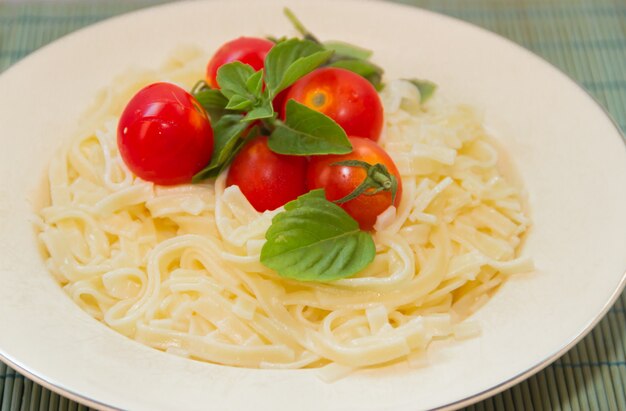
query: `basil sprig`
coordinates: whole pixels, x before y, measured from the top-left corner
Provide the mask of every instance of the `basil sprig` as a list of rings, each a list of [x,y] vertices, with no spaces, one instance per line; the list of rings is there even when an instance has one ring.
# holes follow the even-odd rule
[[[378,89],[382,88],[382,69],[368,60],[373,53],[369,50],[343,42],[333,41],[321,42],[303,25],[287,7],[284,12],[304,38],[275,39],[276,44],[267,54],[264,63],[264,69],[256,71],[250,66],[239,62],[228,63],[218,69],[217,76],[218,89],[212,89],[203,81],[193,89],[192,93],[211,118],[214,128],[215,147],[211,163],[193,177],[194,183],[215,176],[226,167],[242,146],[238,140],[249,126],[237,124],[235,119],[245,124],[255,122],[262,134],[269,135],[269,149],[281,154],[302,155],[344,154],[350,152],[352,147],[343,130],[335,121],[325,115],[296,102],[288,102],[286,107],[287,115],[285,121],[278,120],[272,104],[276,96],[299,79],[322,65],[350,70],[364,77]]]
[[[273,110],[271,106],[271,100],[267,92],[263,90],[263,78],[264,70],[255,71],[251,66],[237,61],[224,65],[217,70],[217,81],[220,87],[220,91],[229,100],[225,108],[228,110],[243,111],[247,112],[246,121],[273,117]]]
[[[262,71],[257,72],[249,65],[237,61],[221,66],[217,72],[217,81],[220,86],[221,93],[229,100],[226,109],[235,110],[247,110],[253,106],[259,96],[257,89],[257,83],[262,82]]]
[[[215,145],[211,163],[193,177],[194,182],[217,176],[230,162],[242,147],[241,137],[254,122],[260,121],[259,129],[267,135],[274,135],[270,148],[279,153],[288,153],[298,155],[329,154],[346,153],[351,150],[351,146],[340,126],[327,116],[305,106],[289,114],[290,118],[287,122],[278,121],[272,103],[276,95],[299,79],[327,61],[334,52],[308,40],[290,39],[282,42],[273,47],[267,55],[264,64],[266,68],[256,71],[249,65],[238,62],[227,63],[219,68],[216,79],[220,89],[211,89],[204,81],[195,87],[191,92],[211,117],[214,130]],[[290,138],[297,139],[296,144],[286,141]],[[316,144],[310,145],[305,142],[314,140]],[[254,137],[247,133],[248,138]]]
[[[351,276],[365,268],[375,257],[375,245],[370,234],[359,229],[359,224],[340,207],[325,198],[324,190],[318,189],[303,195],[285,205],[285,210],[274,217],[271,225],[266,234],[266,242],[262,249],[260,259],[261,263],[274,270],[282,277],[304,281],[331,281]]]

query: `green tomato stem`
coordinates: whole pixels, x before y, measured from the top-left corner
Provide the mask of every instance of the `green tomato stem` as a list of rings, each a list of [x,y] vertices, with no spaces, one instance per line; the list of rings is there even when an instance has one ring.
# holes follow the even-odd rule
[[[342,198],[332,201],[338,204],[342,204],[355,198],[362,194],[371,196],[383,191],[391,191],[392,197],[392,204],[395,203],[397,188],[397,181],[395,176],[391,175],[387,169],[383,164],[379,163],[372,165],[363,161],[357,160],[346,160],[330,164],[336,166],[340,166],[359,167],[365,169],[367,173],[366,177],[360,185],[355,188],[352,192]]]
[[[320,43],[320,41],[310,32],[306,29],[302,23],[289,8],[285,7],[283,11],[285,15],[292,24],[297,31],[306,39],[312,41],[316,43]]]

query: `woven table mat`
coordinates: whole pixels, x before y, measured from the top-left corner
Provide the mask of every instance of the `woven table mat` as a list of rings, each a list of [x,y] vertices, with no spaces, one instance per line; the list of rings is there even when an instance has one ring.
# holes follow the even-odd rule
[[[500,34],[538,54],[565,72],[593,95],[615,119],[622,131],[626,133],[626,0],[405,0],[401,2],[460,18]],[[626,294],[622,294],[615,305],[587,337],[545,370],[504,392],[467,408],[471,410],[626,410]],[[130,0],[40,2],[0,0],[0,72],[33,51],[67,33],[109,17],[162,2]],[[50,391],[25,378],[0,362],[0,411],[29,410],[82,410],[87,408]]]

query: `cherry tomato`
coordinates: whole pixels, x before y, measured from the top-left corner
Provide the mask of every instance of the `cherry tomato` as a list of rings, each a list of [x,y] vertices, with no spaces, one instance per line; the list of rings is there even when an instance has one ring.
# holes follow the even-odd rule
[[[288,100],[293,99],[332,118],[343,128],[348,135],[368,138],[378,142],[381,133],[383,122],[383,110],[381,101],[375,88],[364,78],[348,70],[337,68],[328,67],[315,70],[301,78],[292,85],[285,99],[285,106]],[[285,107],[281,114],[284,119]]]
[[[174,84],[166,83],[154,83],[140,90],[128,103],[120,118],[117,131],[117,143],[121,156],[131,171],[142,179],[164,185],[188,183],[194,175],[210,162],[214,143],[211,124],[205,112],[196,100],[187,92]]]
[[[376,143],[368,139],[356,137],[349,137],[354,149],[351,153],[343,155],[335,155],[313,156],[309,163],[307,175],[307,182],[309,189],[324,188],[328,200],[332,201],[340,199],[351,193],[365,180],[367,173],[365,169],[355,166],[333,165],[333,163],[348,160],[359,160],[372,165],[379,163],[384,165],[389,173],[395,176],[397,183],[397,188],[394,206],[398,207],[402,193],[402,185],[399,173],[394,163],[387,153]],[[373,195],[362,194],[355,198],[339,205],[355,219],[363,230],[371,230],[376,221],[378,215],[387,209],[392,203],[392,193],[388,191],[381,191]]]
[[[230,167],[226,182],[227,186],[237,185],[249,201],[257,211],[273,210],[298,197],[306,192],[306,177],[307,161],[305,157],[278,154],[271,151],[268,146],[268,137],[258,137],[245,145],[235,158]]]
[[[264,67],[264,61],[265,57],[274,44],[273,42],[262,38],[246,37],[240,37],[222,45],[213,56],[207,66],[206,77],[206,81],[212,88],[219,88],[216,79],[218,69],[223,65],[231,62],[238,61],[251,66],[257,71]]]

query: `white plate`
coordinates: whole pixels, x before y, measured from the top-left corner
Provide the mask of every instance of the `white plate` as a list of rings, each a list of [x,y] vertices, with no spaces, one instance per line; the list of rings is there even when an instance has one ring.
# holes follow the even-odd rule
[[[3,147],[0,168],[0,352],[3,359],[43,384],[85,403],[128,409],[342,409],[346,410],[430,408],[466,404],[498,392],[547,365],[591,329],[622,290],[626,263],[626,151],[620,133],[600,107],[581,89],[561,73],[532,54],[495,35],[462,22],[420,10],[376,2],[297,2],[291,7],[320,38],[345,40],[373,48],[376,61],[387,69],[387,77],[420,77],[434,80],[451,99],[469,103],[485,111],[488,124],[493,127],[517,165],[529,194],[534,226],[523,252],[534,259],[539,272],[510,280],[476,316],[483,328],[483,336],[436,350],[432,365],[417,370],[399,366],[357,373],[333,384],[322,383],[311,371],[270,371],[233,368],[196,362],[161,353],[124,338],[88,316],[66,297],[44,268],[31,223],[45,169],[55,149],[68,138],[77,119],[99,89],[110,83],[113,76],[130,68],[158,66],[179,44],[196,44],[210,51],[235,36],[294,33],[280,11],[286,2],[223,2],[178,3],[127,15],[72,34],[25,59],[0,76],[0,141]]]

